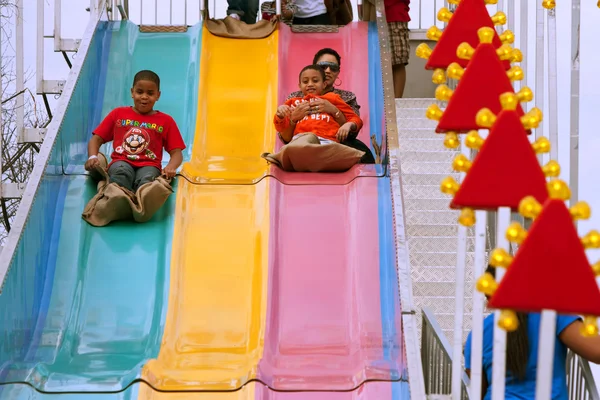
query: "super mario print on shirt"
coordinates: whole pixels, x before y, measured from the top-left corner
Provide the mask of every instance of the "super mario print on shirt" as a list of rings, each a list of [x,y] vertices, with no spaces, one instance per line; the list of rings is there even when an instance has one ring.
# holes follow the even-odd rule
[[[134,111],[132,107],[119,107],[110,112],[93,133],[99,136],[106,142],[113,141],[112,162],[119,161],[125,161],[136,167],[151,166],[162,169],[161,165],[163,148],[168,152],[177,149],[185,149],[185,144],[178,128],[172,117],[157,110],[154,114],[143,115]]]

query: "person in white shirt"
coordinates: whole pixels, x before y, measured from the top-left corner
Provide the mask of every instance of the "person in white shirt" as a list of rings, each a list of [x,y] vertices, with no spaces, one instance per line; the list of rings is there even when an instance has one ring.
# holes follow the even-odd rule
[[[295,0],[297,9],[294,15],[293,22],[294,25],[328,25],[331,23],[327,8],[325,4],[324,0]]]

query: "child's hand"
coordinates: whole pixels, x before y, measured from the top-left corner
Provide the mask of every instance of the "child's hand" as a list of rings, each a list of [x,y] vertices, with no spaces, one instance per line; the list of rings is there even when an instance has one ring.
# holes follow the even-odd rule
[[[278,118],[283,119],[287,116],[290,116],[291,114],[291,108],[287,105],[282,105],[278,107],[277,110],[276,114]]]
[[[355,124],[352,122],[347,122],[340,127],[336,135],[336,137],[340,143],[347,139],[350,132],[352,130],[355,128]]]
[[[97,157],[95,157],[87,160],[84,167],[86,171],[94,171],[100,164],[100,163]]]
[[[175,177],[176,175],[176,167],[170,165],[166,165],[162,172],[167,178],[171,179]]]
[[[290,117],[292,121],[297,122],[298,122],[308,115],[310,112],[310,107],[309,102],[302,102],[296,107],[291,111],[291,115]]]

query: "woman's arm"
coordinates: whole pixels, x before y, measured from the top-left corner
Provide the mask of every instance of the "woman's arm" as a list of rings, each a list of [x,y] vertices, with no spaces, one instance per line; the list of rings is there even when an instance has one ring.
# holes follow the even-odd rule
[[[576,320],[563,329],[558,337],[569,349],[583,358],[600,365],[600,336],[588,337],[582,336],[580,332],[583,326],[583,322],[580,320]]]
[[[358,131],[362,128],[363,124],[362,119],[355,113],[351,107],[340,98],[334,105],[343,113],[348,123],[353,123],[354,127],[351,131]]]

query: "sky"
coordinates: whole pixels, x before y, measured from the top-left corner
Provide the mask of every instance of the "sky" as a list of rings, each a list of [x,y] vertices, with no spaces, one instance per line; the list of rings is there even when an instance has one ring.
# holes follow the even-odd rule
[[[591,220],[579,222],[580,235],[592,229],[600,229],[600,164],[596,161],[600,155],[600,135],[597,130],[600,105],[600,74],[597,70],[600,65],[600,52],[595,44],[600,36],[600,10],[596,5],[596,0],[581,0],[581,55],[580,150],[579,199],[587,201],[593,210]],[[557,0],[557,5],[558,103],[558,123],[559,129],[558,160],[562,168],[561,178],[568,181],[569,175],[570,98],[571,44],[571,0]],[[158,10],[158,23],[169,23],[170,13],[170,4],[177,4],[181,8],[173,8],[173,22],[181,24],[183,20],[183,5],[188,4],[188,23],[198,20],[198,0],[143,0],[143,23],[154,24],[154,5]],[[89,16],[85,9],[89,2],[82,0],[62,0],[62,38],[80,38],[86,26]],[[528,78],[527,85],[536,93],[534,78],[535,48],[535,7],[538,0],[513,0],[517,4],[515,32],[517,39],[514,47],[520,47],[519,10],[521,1],[527,1],[529,9],[528,50],[523,52],[529,62],[526,74]],[[433,2],[439,9],[443,4],[443,0],[423,0],[422,6],[412,0],[410,29],[427,28],[434,23]],[[53,52],[53,40],[47,39],[45,45],[45,79],[65,79],[69,70],[61,54]],[[25,63],[28,70],[35,71],[36,33],[35,29],[25,29]],[[34,26],[36,19],[36,0],[24,0],[24,15],[26,28]],[[53,0],[43,0],[46,5],[45,34],[50,35],[53,31]],[[226,0],[209,0],[212,16],[225,17]],[[131,20],[140,23],[141,0],[129,0]],[[548,134],[549,122],[546,97],[544,111],[545,115],[544,134]],[[594,251],[589,253],[591,262],[596,262],[600,257],[600,253]],[[600,379],[600,368],[595,368],[596,380]],[[499,0],[506,5],[509,0]],[[490,6],[491,13],[496,11]]]

